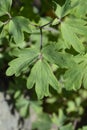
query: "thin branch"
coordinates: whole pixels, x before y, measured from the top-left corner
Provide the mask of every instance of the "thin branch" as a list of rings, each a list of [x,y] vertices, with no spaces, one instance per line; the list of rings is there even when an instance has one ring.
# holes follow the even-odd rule
[[[52,19],[50,22],[45,24],[41,26],[31,23],[29,24],[31,25],[38,28],[43,28],[48,25],[50,25],[53,21]]]
[[[50,25],[53,21],[54,20],[53,18],[50,22],[45,24],[40,27],[43,28],[48,25]]]
[[[42,46],[43,42],[42,39],[43,41],[43,36],[42,27],[39,27],[40,29],[41,40],[40,41],[40,49],[41,51],[43,44]]]

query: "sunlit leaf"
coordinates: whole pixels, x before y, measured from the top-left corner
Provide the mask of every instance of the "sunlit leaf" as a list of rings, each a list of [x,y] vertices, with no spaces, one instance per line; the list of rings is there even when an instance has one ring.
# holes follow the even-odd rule
[[[60,91],[61,87],[60,89],[60,85],[53,73],[50,66],[49,65],[45,60],[39,60],[34,66],[32,69],[27,82],[27,86],[29,89],[33,87],[34,83],[35,84],[35,88],[38,98],[43,98],[43,96],[49,96],[50,94],[49,89],[49,85],[51,85],[56,91]]]
[[[24,33],[23,32],[31,33],[31,30],[29,26],[29,20],[28,19],[21,16],[17,16],[11,19],[13,20],[10,20],[9,25],[9,33],[13,35],[14,39],[14,40],[17,44],[21,44],[24,40]]]
[[[10,62],[9,65],[10,67],[7,69],[6,74],[9,76],[14,75],[12,74],[19,75],[22,70],[26,67],[30,65],[34,60],[35,62],[35,58],[36,60],[39,54],[38,50],[34,48],[29,48],[27,49],[21,50],[19,53],[18,58],[15,59]]]

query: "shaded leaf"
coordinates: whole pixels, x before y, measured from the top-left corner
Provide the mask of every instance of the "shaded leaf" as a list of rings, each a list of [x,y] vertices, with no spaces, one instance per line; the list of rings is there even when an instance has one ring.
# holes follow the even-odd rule
[[[29,113],[29,104],[30,104],[29,100],[26,99],[22,96],[16,100],[16,107],[22,117],[27,117]]]

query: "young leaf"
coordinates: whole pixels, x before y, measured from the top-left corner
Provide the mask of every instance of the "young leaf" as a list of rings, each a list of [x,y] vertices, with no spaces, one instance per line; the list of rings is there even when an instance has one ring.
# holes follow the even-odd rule
[[[0,16],[4,15],[8,13],[9,13],[12,3],[12,0],[0,0]]]
[[[22,73],[22,70],[28,66],[33,62],[34,62],[35,58],[36,60],[39,54],[38,50],[34,48],[26,48],[28,49],[21,50],[19,53],[18,58],[15,59],[10,62],[9,65],[10,67],[7,69],[6,74],[6,75],[10,76],[14,74],[16,75],[16,76],[20,74],[21,71]]]
[[[14,41],[18,44],[22,43],[24,40],[24,34],[23,33],[24,31],[28,33],[31,33],[31,30],[29,26],[29,20],[28,19],[21,16],[17,16],[13,18],[12,19],[9,23],[9,33],[13,35],[14,39]]]
[[[27,82],[27,86],[29,89],[33,87],[34,83],[35,84],[35,88],[37,95],[39,99],[43,98],[44,96],[48,96],[50,95],[49,90],[49,85],[51,85],[55,90],[60,91],[61,87],[60,89],[60,85],[53,73],[48,63],[44,60],[41,60],[37,61],[37,62],[32,69],[28,79]]]

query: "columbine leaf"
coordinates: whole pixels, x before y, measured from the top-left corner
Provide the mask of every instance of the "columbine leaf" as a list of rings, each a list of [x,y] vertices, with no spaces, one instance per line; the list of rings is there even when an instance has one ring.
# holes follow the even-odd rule
[[[22,43],[24,40],[24,36],[23,32],[26,31],[24,32],[30,33],[31,31],[30,27],[29,26],[29,20],[28,19],[21,16],[17,16],[13,18],[12,19],[9,23],[9,33],[13,35],[14,39],[14,41],[18,44]]]
[[[87,67],[86,67],[83,79],[83,85],[86,90],[87,88]]]
[[[74,130],[74,129],[71,123],[67,125],[61,127],[60,130]]]
[[[30,101],[26,99],[22,96],[20,97],[16,100],[16,104],[15,104],[17,109],[22,117],[27,117],[29,113],[29,107]]]
[[[62,18],[67,15],[70,11],[71,7],[71,0],[66,0],[65,4],[61,7],[58,3],[57,5],[56,3],[57,7],[55,11],[56,16],[61,19]]]
[[[66,119],[66,115],[65,117],[63,110],[59,109],[58,112],[59,113],[58,116],[55,114],[53,114],[52,119],[53,123],[54,123],[59,127],[63,126],[64,123]]]
[[[74,90],[72,89],[76,90],[80,88],[81,86],[84,73],[84,66],[85,68],[84,64],[82,64],[74,66],[74,68],[72,68],[67,71],[66,72],[64,76],[65,81],[65,85],[64,85],[67,90]]]
[[[27,87],[30,89],[35,83],[35,88],[37,95],[39,99],[44,98],[42,97],[46,96],[50,95],[49,90],[49,83],[55,90],[60,91],[60,85],[53,73],[48,63],[44,60],[39,60],[34,66],[31,71],[31,72],[27,81]]]
[[[0,16],[7,14],[10,10],[12,4],[12,0],[0,0]]]
[[[71,18],[67,19],[68,26],[69,25],[72,29],[75,33],[83,36],[87,36],[87,28],[86,24],[87,22],[85,20],[81,19],[77,18],[79,19],[75,18]]]
[[[57,5],[57,7],[55,11],[56,17],[57,15],[60,19],[61,17],[61,12],[62,8],[59,4],[55,4]]]
[[[51,119],[47,114],[43,113],[44,114],[40,114],[36,121],[34,122],[32,126],[34,130],[35,129],[37,128],[39,130],[50,130],[52,126],[52,122]],[[42,119],[42,117],[43,117],[43,118]]]
[[[65,4],[62,6],[61,17],[63,17],[67,15],[70,11],[71,7],[71,0],[66,0]]]
[[[43,48],[45,49],[42,50],[44,58],[48,60],[49,62],[57,65],[61,67],[61,68],[65,68],[72,67],[74,64],[75,66],[75,63],[73,59],[73,56],[69,54],[64,52],[65,53],[61,52],[58,52],[57,48],[55,47],[58,47],[54,44],[50,44],[52,45],[49,45]]]
[[[15,59],[10,62],[9,65],[10,66],[7,70],[6,73],[9,77],[10,76],[14,74],[16,75],[16,76],[20,74],[20,72],[22,72],[24,68],[26,68],[28,66],[38,57],[39,53],[37,49],[33,48],[26,48],[28,49],[21,50],[19,53],[18,58]]]
[[[81,17],[84,18],[86,17],[87,11],[86,6],[87,8],[87,0],[83,1],[84,0],[79,0],[78,3],[78,5],[74,13],[75,13],[75,15],[80,17],[81,19]],[[73,2],[74,2],[74,1],[73,0]]]
[[[74,30],[75,29],[71,27],[68,23],[64,22],[61,24],[61,28],[62,36],[64,40],[68,45],[70,48],[71,44],[72,46],[77,52],[82,53],[85,51],[84,47],[81,41],[78,37]]]
[[[87,54],[83,55],[77,55],[74,59],[77,64],[75,65],[73,65],[75,66],[71,68],[66,71],[64,75],[65,83],[65,85],[64,85],[67,90],[71,90],[74,89],[75,90],[80,88],[83,83],[84,88],[86,88],[87,90]]]

